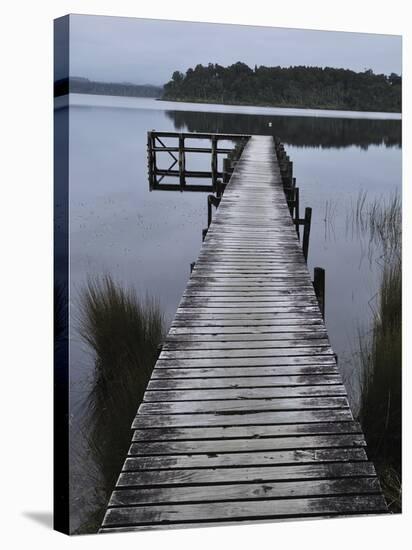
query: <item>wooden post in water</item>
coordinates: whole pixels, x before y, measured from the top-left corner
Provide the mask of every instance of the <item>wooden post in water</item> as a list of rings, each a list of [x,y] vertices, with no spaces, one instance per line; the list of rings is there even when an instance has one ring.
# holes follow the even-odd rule
[[[208,209],[208,227],[209,227],[212,221],[212,205],[216,207],[217,209],[220,203],[220,197],[216,197],[213,195],[208,195],[207,201]]]
[[[298,219],[299,219],[300,214],[299,203],[299,187],[295,187],[294,192],[295,190],[295,218]],[[298,237],[300,237],[300,233],[299,224],[296,224],[296,229]]]
[[[291,161],[289,161],[288,166],[288,185],[293,186],[293,162]]]
[[[155,157],[155,152],[153,149],[153,137],[152,132],[149,131],[147,134],[147,147],[148,163],[149,185],[150,191],[153,190],[155,182],[155,168],[156,164]]]
[[[304,226],[303,239],[302,244],[303,254],[306,262],[307,262],[309,245],[309,240],[311,224],[312,208],[308,207],[305,208]]]
[[[162,351],[162,346],[163,348],[162,344],[161,344],[157,346],[157,359],[158,359]]]
[[[227,157],[223,159],[223,183],[225,184],[229,182],[230,178],[230,162],[231,162],[229,157]]]
[[[179,171],[180,185],[182,188],[184,187],[186,182],[185,179],[185,139],[183,135],[179,135]]]
[[[217,151],[217,139],[216,135],[213,135],[211,141],[212,146],[211,153],[211,162],[212,184],[213,186],[216,190],[217,184],[217,170],[218,166]]]
[[[210,225],[212,221],[212,204],[210,200],[210,194],[207,199],[207,217],[208,215],[207,227],[209,228]]]
[[[315,292],[323,318],[325,317],[325,270],[320,267],[314,267],[314,275],[313,284]]]

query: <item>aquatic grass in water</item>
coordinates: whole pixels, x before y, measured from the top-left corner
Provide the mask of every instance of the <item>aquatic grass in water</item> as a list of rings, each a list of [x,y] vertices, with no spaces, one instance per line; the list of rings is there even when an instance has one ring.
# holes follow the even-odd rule
[[[91,347],[95,357],[93,383],[87,402],[88,412],[87,423],[83,429],[85,439],[92,459],[89,474],[93,479],[94,494],[91,495],[94,511],[89,513],[84,523],[80,528],[81,532],[97,530],[101,522],[105,506],[116,481],[129,445],[131,436],[130,427],[142,398],[158,355],[158,348],[164,338],[165,330],[165,323],[158,304],[147,296],[142,302],[133,289],[124,289],[108,275],[101,278],[89,279],[87,284],[79,295],[79,308],[80,314],[78,328],[81,338]]]
[[[373,314],[370,335],[360,335],[358,355],[361,369],[360,381],[359,418],[367,440],[369,457],[374,461],[389,507],[394,512],[401,512],[401,413],[402,298],[401,223],[401,201],[398,195],[393,196],[389,203],[381,203],[377,201],[366,203],[366,197],[363,193],[359,198],[354,215],[354,222],[360,231],[368,233],[370,246],[375,245],[378,249],[378,261],[382,268],[376,308]]]
[[[374,316],[371,337],[365,342],[360,339],[361,381],[361,394],[359,416],[368,444],[369,453],[377,468],[386,495],[386,484],[392,493],[388,501],[394,511],[400,511],[401,506],[400,493],[401,465],[401,279],[401,259],[384,267],[379,295],[379,308]],[[397,479],[398,489],[394,491],[393,481]]]
[[[392,255],[396,256],[401,254],[402,218],[401,198],[399,193],[395,193],[386,200],[376,199],[372,201],[367,201],[367,191],[360,191],[355,203],[351,203],[350,211],[346,218],[346,229],[351,231],[353,237],[359,239],[368,238],[368,256],[371,261],[378,251],[380,255],[378,259],[382,257],[383,263],[388,263],[391,259]]]

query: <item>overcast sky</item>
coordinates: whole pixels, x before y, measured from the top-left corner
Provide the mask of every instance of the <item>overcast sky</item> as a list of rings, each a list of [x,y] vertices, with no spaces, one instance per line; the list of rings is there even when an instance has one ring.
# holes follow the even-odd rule
[[[199,63],[218,63],[225,66],[240,61],[249,65],[284,66],[299,65],[347,68],[360,71],[371,68],[375,73],[401,73],[401,37],[397,36],[260,27],[165,21],[114,17],[73,15],[70,19],[70,74],[97,80],[123,82],[162,84],[169,81],[174,70],[185,71]]]

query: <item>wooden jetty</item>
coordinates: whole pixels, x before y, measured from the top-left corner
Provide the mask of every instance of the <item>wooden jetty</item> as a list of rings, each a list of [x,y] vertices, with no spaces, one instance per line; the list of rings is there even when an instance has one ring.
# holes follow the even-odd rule
[[[366,445],[360,426],[353,418],[331,346],[291,213],[296,204],[285,196],[282,157],[276,154],[274,139],[269,136],[252,136],[246,143],[211,223],[133,425],[133,440],[115,489],[112,493],[100,532],[276,520],[385,513],[387,509],[373,465],[368,459]]]

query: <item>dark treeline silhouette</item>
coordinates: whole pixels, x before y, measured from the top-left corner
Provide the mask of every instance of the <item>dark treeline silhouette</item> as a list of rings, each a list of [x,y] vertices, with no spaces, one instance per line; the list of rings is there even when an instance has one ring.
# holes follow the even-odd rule
[[[122,83],[100,82],[94,81],[81,77],[71,77],[56,81],[54,85],[54,95],[55,97],[72,93],[77,93],[101,95],[107,95],[133,97],[143,97],[160,98],[163,92],[163,88],[159,86],[149,85],[137,85],[129,83]]]
[[[401,77],[393,73],[389,76],[381,74],[377,75],[371,70],[359,73],[345,69],[298,66],[288,68],[257,66],[253,69],[240,61],[228,67],[210,63],[206,66],[199,64],[194,68],[189,68],[184,75],[179,71],[174,72],[171,79],[164,87],[163,99],[183,101],[210,102],[225,104],[263,105],[270,106],[351,110],[390,112],[401,112]]]
[[[180,111],[166,111],[167,116],[173,121],[176,130],[195,132],[243,133],[278,136],[282,142],[290,145],[329,148],[339,148],[351,146],[357,146],[367,150],[369,145],[401,146],[401,120],[360,119],[317,117],[273,116],[226,113],[190,112]]]

